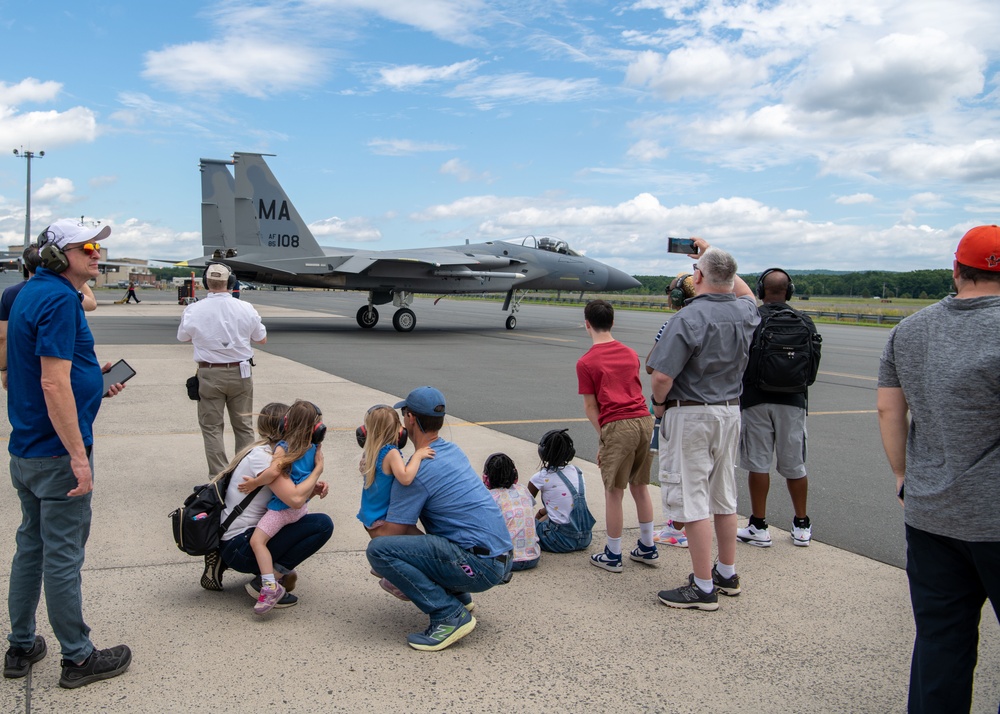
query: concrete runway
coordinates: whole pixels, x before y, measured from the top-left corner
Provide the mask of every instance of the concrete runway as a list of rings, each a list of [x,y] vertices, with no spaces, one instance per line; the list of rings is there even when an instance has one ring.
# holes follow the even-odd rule
[[[392,306],[382,306],[380,323],[371,331],[358,328],[354,315],[364,301],[361,293],[306,291],[244,291],[243,297],[254,304],[285,309],[265,320],[270,341],[260,349],[392,394],[404,394],[416,385],[433,384],[445,391],[451,415],[533,442],[547,429],[568,426],[581,458],[596,460],[597,435],[584,417],[581,397],[577,393],[575,362],[591,345],[583,325],[582,308],[526,304],[518,314],[518,329],[506,331],[499,303],[474,300],[414,300],[418,326],[409,334],[397,333],[391,325]],[[893,496],[894,484],[879,440],[875,403],[878,361],[888,333],[887,329],[844,325],[820,325],[824,347],[819,379],[810,391],[809,448],[810,495],[809,508],[816,540],[900,567],[906,562],[901,510]],[[180,310],[170,317],[128,316],[122,311],[138,307],[110,305],[116,314],[113,320],[103,308],[89,317],[98,344],[174,344]],[[666,313],[618,311],[613,335],[645,357]],[[773,474],[768,506],[768,521],[788,531],[793,513],[782,478]],[[741,476],[740,513],[748,516],[749,502],[745,473]],[[140,291],[143,300],[174,302],[174,294]],[[536,464],[519,464],[521,471],[533,471]],[[649,394],[649,377],[643,374],[645,392]],[[337,405],[322,405],[326,412]]]
[[[913,628],[904,573],[898,568],[828,545],[825,532],[810,549],[792,547],[785,524],[775,521],[774,548],[740,547],[737,560],[744,593],[721,603],[718,613],[681,612],[661,606],[654,592],[683,583],[691,569],[687,551],[663,547],[657,567],[628,562],[622,575],[590,567],[586,557],[604,546],[604,498],[597,469],[585,452],[594,450],[573,377],[573,362],[589,346],[575,309],[530,307],[521,312],[518,332],[506,333],[497,304],[418,301],[418,331],[400,336],[390,326],[363,333],[354,323],[357,295],[251,294],[270,328],[270,344],[256,356],[255,404],[306,397],[321,405],[330,431],[324,444],[331,497],[310,503],[310,510],[329,513],[337,526],[330,542],[299,569],[299,606],[257,617],[242,586],[249,576],[226,572],[223,593],[200,589],[201,560],[181,554],[170,539],[167,515],[206,473],[201,436],[182,383],[193,370],[190,347],[174,341],[181,308],[168,296],[142,291],[142,305],[113,305],[119,294],[99,293],[100,308],[90,317],[102,362],[126,357],[139,372],[124,393],[102,405],[96,428],[94,518],[83,574],[85,617],[100,648],[126,641],[135,652],[126,675],[77,690],[60,690],[58,646],[41,606],[37,630],[49,640],[49,654],[25,679],[0,679],[0,712],[96,711],[149,714],[167,711],[497,712],[525,706],[533,711],[682,713],[722,707],[760,711],[885,712],[904,710]],[[360,491],[354,428],[369,405],[395,399],[422,381],[438,383],[450,398],[447,434],[479,465],[491,451],[506,450],[527,474],[535,467],[535,437],[553,424],[568,423],[578,438],[590,507],[598,521],[588,553],[546,554],[540,568],[516,575],[510,584],[476,596],[476,632],[442,653],[426,654],[406,648],[404,635],[427,626],[423,614],[378,589],[363,556],[369,538],[355,520]],[[995,712],[1000,696],[1000,637],[996,616],[984,609],[973,712]],[[873,362],[867,331],[836,328],[838,348],[826,371],[850,374],[850,359]],[[0,504],[0,588],[6,590],[19,507],[12,495]],[[660,317],[622,314],[619,336],[644,352]],[[833,466],[862,450],[847,443],[816,467],[817,498],[844,478]],[[845,419],[844,428],[822,439],[857,430],[851,416],[874,421],[873,415],[825,414],[814,404],[814,430]],[[880,462],[866,485],[868,501],[881,501],[875,477],[888,479]],[[627,538],[637,538],[635,512],[624,509]],[[851,393],[842,383],[820,385],[816,392]],[[477,426],[462,418],[513,422]],[[881,457],[875,440],[862,449]],[[855,542],[860,529],[841,531]],[[839,411],[830,397],[822,410]],[[3,409],[0,435],[9,430]],[[823,380],[854,380],[830,373]]]

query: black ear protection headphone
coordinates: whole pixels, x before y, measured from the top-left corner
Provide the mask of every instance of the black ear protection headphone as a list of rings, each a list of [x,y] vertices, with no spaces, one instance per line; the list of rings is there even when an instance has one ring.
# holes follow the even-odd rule
[[[684,281],[692,275],[689,274],[682,274],[675,278],[669,285],[666,292],[670,306],[675,309],[679,309],[684,306],[684,303],[688,296],[686,294],[683,288]]]
[[[764,279],[773,272],[780,272],[784,274],[788,277],[789,281],[784,298],[785,302],[789,301],[792,297],[794,293],[794,285],[790,276],[787,272],[780,268],[769,268],[760,274],[756,281],[755,294],[758,299],[763,300],[765,295]]]
[[[324,439],[328,429],[322,421],[322,412],[313,402],[307,402],[315,409],[317,416],[321,418],[314,427],[311,438],[311,444],[320,444]],[[279,429],[280,434],[284,435],[288,427],[288,415],[286,412]]]
[[[560,461],[564,458],[566,463],[572,460],[575,455],[575,447],[572,440],[568,435],[568,429],[555,429],[545,433],[540,440],[538,446],[538,454],[541,460],[545,464],[549,464],[558,457]],[[566,453],[554,453],[553,444],[554,436],[565,434]]]
[[[237,279],[231,268],[230,269],[230,273],[227,279],[227,290],[232,291],[235,287]],[[207,290],[209,289],[207,275],[208,270],[211,265],[208,265],[205,269],[202,275],[202,281],[203,287]]]
[[[40,261],[42,266],[51,271],[58,274],[67,270],[70,264],[68,258],[65,253],[55,242],[55,235],[48,227],[38,236],[39,254]]]
[[[367,436],[367,430],[364,424],[356,428],[356,439],[359,447],[364,448]],[[408,432],[405,427],[401,427],[398,433],[396,446],[402,450],[406,445],[408,441]],[[391,408],[389,405],[379,404],[371,407],[367,410],[366,415],[377,409],[382,407]]]

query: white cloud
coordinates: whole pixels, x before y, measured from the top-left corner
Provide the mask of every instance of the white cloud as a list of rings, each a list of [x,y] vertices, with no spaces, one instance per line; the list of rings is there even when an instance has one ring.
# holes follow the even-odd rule
[[[665,55],[651,51],[642,52],[627,68],[625,78],[627,84],[640,87],[648,87],[659,97],[671,100],[683,97],[713,95],[750,87],[768,78],[767,68],[759,60],[734,53],[719,45],[685,46]]]
[[[444,39],[460,43],[472,43],[477,41],[475,29],[489,23],[494,14],[487,3],[480,0],[422,0],[418,3],[411,0],[314,0],[313,4],[337,12],[352,9],[376,13],[389,20],[431,33]]]
[[[405,139],[384,139],[378,138],[369,140],[367,144],[374,154],[393,156],[400,156],[431,152],[451,151],[457,148],[451,145],[433,142],[421,142]]]
[[[974,96],[983,90],[986,57],[975,48],[955,42],[953,38],[939,31],[929,29],[914,35],[891,33],[865,48],[837,46],[827,48],[817,56],[816,66],[809,68],[799,80],[799,89],[792,91],[803,111],[829,113],[833,119],[882,115],[903,116],[947,105],[959,98]]]
[[[68,204],[78,200],[74,193],[76,188],[70,179],[57,177],[53,177],[45,180],[41,186],[34,190],[33,194],[33,200],[38,202]]]
[[[0,81],[0,105],[15,106],[28,102],[41,103],[53,101],[58,95],[62,88],[62,84],[54,81],[48,81],[42,82],[34,78],[29,77],[16,84],[10,85]]]
[[[849,195],[837,197],[834,201],[838,204],[844,205],[867,204],[874,203],[877,199],[871,193],[857,193]]]
[[[644,163],[665,158],[669,155],[669,149],[661,145],[659,141],[652,139],[641,139],[630,146],[627,152],[627,156]]]
[[[216,41],[188,43],[146,53],[143,77],[178,92],[202,94],[225,92],[234,92],[256,98],[260,98],[315,86],[325,77],[324,51],[305,42],[284,42],[277,38],[264,35],[259,37],[230,37]]]
[[[453,158],[444,163],[439,170],[441,174],[454,175],[459,182],[482,181],[489,181],[491,178],[489,172],[477,172],[473,170],[458,158]]]
[[[350,242],[373,242],[381,240],[382,234],[378,228],[372,226],[367,219],[360,218],[342,219],[335,216],[309,224],[309,228],[316,237],[333,237]]]
[[[66,111],[58,111],[30,112],[19,114],[12,109],[0,105],[0,145],[21,146],[30,147],[34,150],[43,150],[75,143],[94,141],[98,132],[97,119],[93,111],[84,107],[74,107]]]
[[[600,82],[595,79],[558,79],[539,77],[524,73],[511,73],[500,75],[478,77],[458,85],[448,92],[449,97],[467,99],[475,103],[479,109],[489,109],[500,103],[557,103],[578,101],[596,96],[602,91]]]
[[[482,63],[476,60],[469,60],[445,66],[406,65],[380,69],[378,73],[382,83],[394,89],[405,89],[433,82],[440,82],[453,81],[466,77],[477,69]]]

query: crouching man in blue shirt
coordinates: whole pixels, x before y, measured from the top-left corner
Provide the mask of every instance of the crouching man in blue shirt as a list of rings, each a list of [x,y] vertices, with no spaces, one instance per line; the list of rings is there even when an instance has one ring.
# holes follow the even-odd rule
[[[413,483],[407,487],[393,481],[389,509],[382,529],[389,534],[370,540],[366,555],[372,567],[431,619],[425,632],[407,635],[408,645],[418,650],[437,651],[448,647],[472,631],[476,624],[471,593],[482,592],[509,580],[512,564],[512,544],[503,516],[476,471],[460,448],[438,437],[445,415],[445,398],[439,390],[427,385],[416,389],[394,407],[402,410],[403,420],[416,449],[430,445],[436,456],[422,461]],[[419,518],[426,532],[422,532],[415,526]]]

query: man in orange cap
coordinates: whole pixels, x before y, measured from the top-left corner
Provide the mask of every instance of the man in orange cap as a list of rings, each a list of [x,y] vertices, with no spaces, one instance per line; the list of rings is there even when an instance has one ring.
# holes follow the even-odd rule
[[[892,330],[882,356],[878,384],[878,411],[882,439],[900,501],[904,503],[907,550],[907,569],[916,633],[910,670],[909,712],[970,711],[981,612],[987,596],[996,610],[1000,604],[1000,523],[995,510],[1000,498],[1000,285],[1000,227],[991,225],[973,228],[960,240],[952,270],[957,293],[910,316]]]

